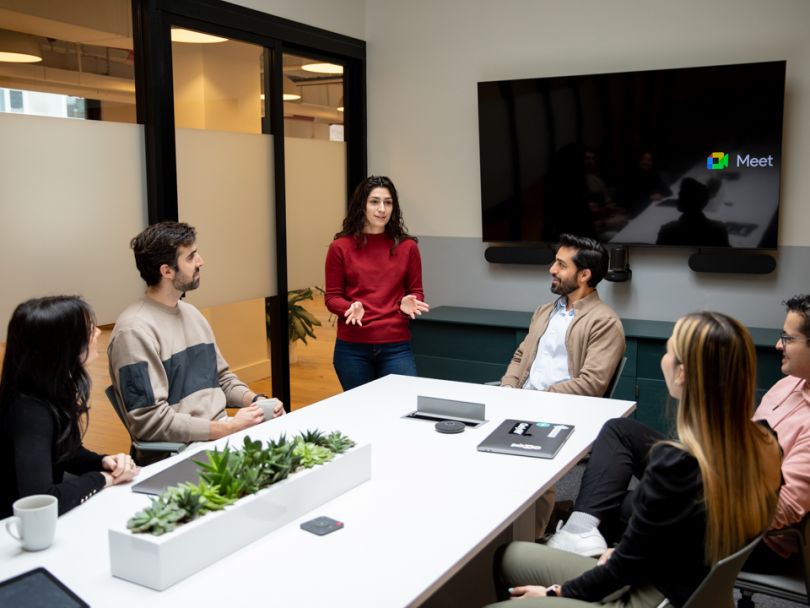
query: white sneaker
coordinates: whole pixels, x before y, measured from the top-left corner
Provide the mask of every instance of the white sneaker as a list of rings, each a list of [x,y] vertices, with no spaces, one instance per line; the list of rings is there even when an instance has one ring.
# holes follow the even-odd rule
[[[606,541],[597,528],[593,528],[587,532],[577,534],[561,529],[562,521],[558,525],[557,532],[547,541],[546,546],[590,557],[599,557],[607,548]]]

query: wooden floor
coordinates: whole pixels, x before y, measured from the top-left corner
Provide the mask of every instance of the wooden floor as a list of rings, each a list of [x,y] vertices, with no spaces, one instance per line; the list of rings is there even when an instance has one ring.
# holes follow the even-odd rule
[[[315,329],[318,339],[309,341],[308,345],[299,342],[295,349],[295,361],[290,367],[292,406],[293,410],[316,402],[340,392],[341,388],[332,366],[332,353],[335,341],[335,328],[329,320],[329,314],[324,305],[322,296],[316,295],[314,302],[302,302],[323,324]],[[110,383],[106,350],[111,330],[105,328],[99,340],[99,358],[91,364],[89,369],[93,384],[91,392],[89,426],[84,438],[84,444],[88,449],[105,454],[129,451],[129,435],[109,404],[104,391]],[[249,384],[253,391],[272,395],[272,385],[269,377]],[[0,343],[0,358],[4,350],[4,344]]]

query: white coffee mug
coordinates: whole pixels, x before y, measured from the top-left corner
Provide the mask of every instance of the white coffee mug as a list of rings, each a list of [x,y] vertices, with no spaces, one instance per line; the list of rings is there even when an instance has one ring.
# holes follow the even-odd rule
[[[279,402],[279,400],[275,398],[268,398],[266,399],[260,399],[255,402],[255,405],[257,405],[262,409],[264,416],[264,420],[269,420],[273,418],[273,412],[275,407]]]
[[[58,499],[51,495],[32,495],[17,500],[13,504],[13,510],[14,516],[5,519],[5,526],[8,533],[22,544],[23,549],[30,551],[38,551],[48,548],[52,543],[54,538],[58,516]]]

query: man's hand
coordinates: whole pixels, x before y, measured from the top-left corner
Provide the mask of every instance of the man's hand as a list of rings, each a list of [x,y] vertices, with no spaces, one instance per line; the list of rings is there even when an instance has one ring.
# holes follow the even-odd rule
[[[212,421],[210,422],[209,435],[209,440],[215,440],[260,423],[264,421],[264,415],[262,409],[258,406],[255,404],[239,408],[234,416]]]
[[[262,409],[257,405],[253,404],[248,406],[237,409],[237,410],[234,416],[230,418],[230,422],[236,427],[230,432],[235,432],[260,423],[264,421],[264,414]]]
[[[272,418],[276,418],[286,414],[283,404],[280,400],[276,400],[276,403],[273,408]]]
[[[430,306],[426,302],[418,300],[416,296],[412,294],[403,297],[400,303],[400,308],[401,312],[413,319],[425,312],[429,310]]]
[[[344,316],[348,325],[356,324],[362,327],[362,319],[364,315],[364,309],[362,303],[359,301],[354,301],[344,314]]]

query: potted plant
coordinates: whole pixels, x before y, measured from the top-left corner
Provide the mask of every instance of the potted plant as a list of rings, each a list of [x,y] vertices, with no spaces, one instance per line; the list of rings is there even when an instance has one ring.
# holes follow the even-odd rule
[[[299,302],[306,300],[313,300],[313,288],[293,290],[288,292],[288,331],[289,343],[294,344],[298,339],[307,345],[307,337],[316,338],[313,327],[322,325],[320,321],[301,304]],[[318,287],[314,287],[319,291],[323,294],[323,290]]]
[[[290,346],[290,363],[296,363],[295,347],[297,342],[301,341],[306,345],[308,337],[317,339],[313,327],[323,325],[317,318],[300,303],[304,300],[313,300],[313,289],[323,294],[323,289],[315,285],[315,287],[292,290],[288,292],[288,338]],[[267,335],[269,341],[271,321],[270,306],[271,299],[266,299],[266,325]]]
[[[197,484],[188,483],[169,488],[145,505],[140,496],[130,502],[142,508],[128,520],[127,525],[119,524],[109,528],[110,568],[113,575],[157,590],[162,590],[370,479],[371,473],[371,444],[356,446],[352,440],[338,431],[324,433],[316,430],[304,432],[289,440],[283,435],[264,442],[245,437],[242,449],[223,447],[207,452],[207,461],[201,459],[201,481]]]

